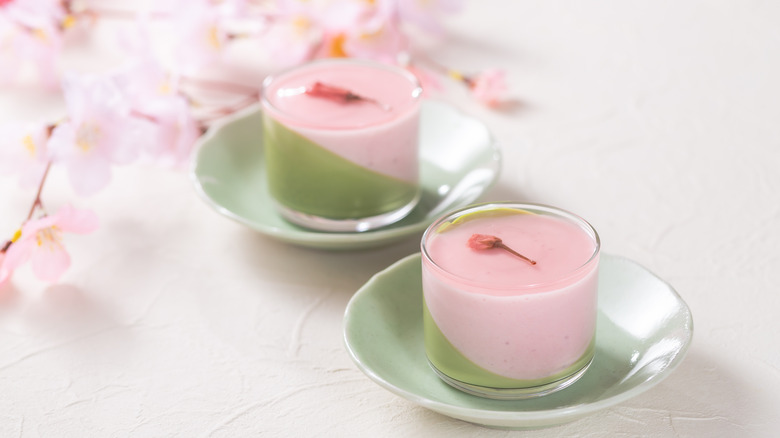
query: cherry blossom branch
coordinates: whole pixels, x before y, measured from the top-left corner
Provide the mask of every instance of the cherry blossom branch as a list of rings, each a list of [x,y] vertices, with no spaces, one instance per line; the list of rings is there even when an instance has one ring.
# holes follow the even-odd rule
[[[260,97],[259,91],[250,94],[240,101],[232,105],[217,108],[212,110],[216,113],[204,117],[200,121],[201,123],[205,123],[213,121],[219,118],[242,110],[259,101]]]
[[[47,164],[38,187],[35,198],[27,216],[26,221],[29,221],[32,217],[37,207],[39,207],[43,210],[43,206],[41,198],[41,194],[45,183],[47,179],[48,174],[52,164],[50,160]]]
[[[199,78],[189,77],[180,77],[181,81],[206,88],[210,88],[223,91],[236,91],[241,93],[252,92],[257,92],[257,87],[235,83],[217,80]]]
[[[29,221],[33,216],[37,207],[43,209],[43,204],[41,198],[42,191],[52,164],[52,161],[48,161],[40,182],[38,186],[35,198],[32,204],[26,219],[25,218],[25,222]],[[6,241],[2,248],[0,248],[0,253],[6,253],[7,251],[14,242],[15,238],[10,240]],[[49,130],[50,135],[51,130]]]

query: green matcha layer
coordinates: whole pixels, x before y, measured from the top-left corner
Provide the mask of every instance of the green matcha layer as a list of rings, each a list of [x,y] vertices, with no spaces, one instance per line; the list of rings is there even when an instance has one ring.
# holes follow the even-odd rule
[[[595,350],[595,344],[593,340],[585,352],[574,364],[562,371],[544,378],[527,380],[514,379],[502,376],[485,369],[468,359],[449,342],[434,321],[425,303],[423,303],[423,315],[425,348],[429,360],[440,372],[453,379],[470,385],[488,388],[503,389],[530,388],[549,384],[572,375],[587,365],[592,358]]]
[[[263,120],[263,137],[269,189],[274,199],[287,208],[307,214],[334,219],[347,219],[371,217],[398,210],[413,201],[418,193],[418,185],[375,172],[343,158],[282,125],[265,114]]]

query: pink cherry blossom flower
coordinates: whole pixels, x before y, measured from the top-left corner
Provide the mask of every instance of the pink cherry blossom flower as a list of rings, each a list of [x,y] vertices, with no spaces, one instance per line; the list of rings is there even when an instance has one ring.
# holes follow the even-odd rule
[[[343,33],[358,27],[362,27],[375,15],[378,8],[373,1],[337,0],[330,0],[315,2],[296,0],[282,0],[281,3],[287,4],[287,9],[291,3],[298,5],[297,11],[305,11],[311,16],[315,18],[317,22],[326,32],[334,34]]]
[[[489,106],[495,106],[499,104],[507,91],[507,86],[505,80],[505,73],[501,70],[492,69],[486,70],[474,77],[465,79],[470,89],[473,96],[479,101]]]
[[[123,32],[118,32],[118,45],[122,49],[127,60],[122,66],[106,75],[114,83],[130,106],[135,109],[149,100],[176,94],[178,90],[177,75],[169,74],[156,55],[155,44],[151,36],[147,19],[141,18],[135,21],[135,25]]]
[[[131,108],[136,109],[151,100],[174,95],[178,92],[178,76],[167,72],[154,53],[154,44],[149,35],[145,21],[140,23],[134,28],[134,32],[121,34],[120,45],[124,51],[127,60],[124,65],[105,76],[116,85],[120,93]]]
[[[351,57],[368,58],[388,63],[394,63],[400,54],[407,49],[408,43],[405,36],[393,20],[388,20],[376,23],[372,26],[368,26],[359,31],[347,33],[348,37],[344,43],[345,52]]]
[[[47,25],[36,28],[28,28],[4,19],[0,16],[0,61],[3,67],[0,73],[0,83],[7,84],[17,80],[20,69],[27,65],[33,66],[38,80],[50,89],[56,88],[58,84],[57,64],[62,44],[62,38],[60,33],[56,28]]]
[[[206,65],[212,64],[220,60],[230,36],[222,24],[223,17],[218,3],[207,0],[179,0],[172,3],[168,51],[168,55],[174,60],[173,64],[180,72],[191,73]]]
[[[30,260],[33,272],[38,278],[55,283],[70,265],[70,257],[63,245],[63,233],[68,232],[83,234],[94,231],[98,225],[98,220],[94,212],[87,210],[77,210],[70,206],[64,206],[53,215],[27,221],[21,229],[21,235],[7,250],[4,262],[6,269],[13,270]]]
[[[54,130],[49,141],[49,147],[55,160],[63,162],[68,172],[69,179],[76,193],[82,195],[92,195],[106,186],[110,179],[112,164],[127,164],[139,155],[139,146],[145,123],[130,116],[130,109],[116,85],[110,78],[97,76],[69,76],[64,83],[64,93],[69,115],[69,120],[58,125]]]
[[[60,20],[64,17],[65,13],[61,0],[0,0],[0,10],[7,14],[14,19],[26,22],[35,22],[43,20],[54,21]]]
[[[0,85],[6,85],[13,82],[16,79],[20,65],[19,60],[15,52],[15,46],[14,41],[21,30],[19,26],[14,23],[6,16],[0,13],[0,67]]]
[[[146,57],[132,61],[120,69],[107,76],[111,80],[115,83],[124,100],[132,110],[137,110],[148,104],[149,100],[155,100],[177,95],[178,87],[177,78],[166,73],[159,64],[150,58]]]
[[[114,72],[110,76],[130,108],[130,114],[142,125],[143,145],[143,152],[154,161],[164,165],[178,166],[188,162],[190,154],[196,140],[201,134],[200,126],[194,118],[189,103],[180,93],[178,76],[169,74],[153,55],[152,43],[147,30],[146,22],[139,21],[133,34],[125,34],[120,41],[130,60],[122,67]]]
[[[412,23],[427,31],[436,34],[442,33],[443,29],[439,21],[440,17],[460,11],[462,0],[393,0],[397,5],[399,19],[404,22]]]
[[[151,116],[153,136],[145,148],[146,154],[159,163],[172,166],[180,166],[186,164],[189,160],[193,146],[202,133],[200,126],[193,116],[188,103],[182,96],[173,95],[151,101],[143,107],[146,115]]]
[[[166,73],[160,65],[149,56],[142,56],[114,74],[113,79],[131,108],[131,115],[143,124],[144,152],[154,160],[162,164],[175,166],[187,163],[194,143],[201,134],[200,126],[194,118],[189,104],[185,98],[178,93],[178,79]]]
[[[503,250],[535,266],[537,262],[521,254],[504,244],[501,238],[493,235],[478,234],[474,234],[468,239],[467,246],[474,251],[483,251],[498,248]]]
[[[220,12],[227,17],[238,17],[250,14],[252,4],[252,0],[222,0],[219,4],[220,8]]]
[[[348,89],[327,84],[317,81],[306,89],[305,93],[310,96],[317,98],[326,99],[343,104],[348,104],[354,102],[366,102],[371,103],[386,111],[390,111],[391,107],[375,99],[354,93]]]
[[[4,5],[0,5],[0,59],[9,57],[12,63],[3,62],[9,66],[9,71],[4,71],[1,78],[6,82],[16,79],[16,74],[20,66],[30,64],[35,67],[40,81],[49,88],[55,88],[58,84],[57,70],[56,66],[62,46],[62,23],[66,13],[58,0],[15,0],[6,1]]]
[[[344,43],[351,32],[361,32],[375,7],[368,2],[349,0],[331,0],[318,2],[295,0],[276,0],[277,12],[270,20],[270,25],[261,39],[264,48],[270,52],[272,60],[281,65],[293,65],[314,58],[351,56],[344,49]]]
[[[395,63],[399,54],[407,48],[407,41],[405,35],[400,30],[395,1],[361,2],[352,2],[337,1],[329,4],[329,7],[317,13],[317,17],[324,31],[323,43],[318,47],[315,57],[350,57],[369,58],[388,63]]]
[[[299,10],[285,11],[277,17],[259,41],[269,53],[274,62],[281,66],[289,66],[297,64],[312,58],[318,48],[322,46],[325,36],[324,31],[315,17],[304,9]]]
[[[30,188],[36,186],[40,181],[50,159],[47,148],[47,127],[42,124],[5,123],[0,125],[0,173],[18,173],[20,186],[24,188]]]

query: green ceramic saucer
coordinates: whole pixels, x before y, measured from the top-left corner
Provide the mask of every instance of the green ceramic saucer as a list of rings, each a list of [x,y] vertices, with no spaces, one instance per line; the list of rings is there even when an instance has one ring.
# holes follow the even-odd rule
[[[257,108],[236,115],[218,127],[214,128],[200,141],[191,170],[191,178],[199,195],[218,212],[269,236],[294,244],[327,249],[353,249],[383,245],[423,231],[430,223],[444,212],[473,202],[496,181],[500,167],[500,155],[496,144],[485,125],[445,104],[430,101],[423,104],[421,115],[420,149],[422,197],[420,202],[406,218],[388,227],[361,233],[330,233],[308,230],[286,222],[272,207],[265,178],[260,112]]]
[[[373,277],[356,293],[347,306],[344,325],[344,337],[347,349],[358,367],[379,385],[419,405],[448,416],[491,427],[522,429],[547,427],[575,420],[633,397],[657,384],[681,362],[691,342],[693,322],[689,308],[672,287],[639,265],[625,258],[602,254],[600,263],[599,310],[594,361],[582,378],[571,386],[553,394],[532,399],[509,401],[486,399],[467,394],[453,388],[439,379],[430,368],[426,360],[423,342],[422,314],[421,267],[420,254],[402,259]]]

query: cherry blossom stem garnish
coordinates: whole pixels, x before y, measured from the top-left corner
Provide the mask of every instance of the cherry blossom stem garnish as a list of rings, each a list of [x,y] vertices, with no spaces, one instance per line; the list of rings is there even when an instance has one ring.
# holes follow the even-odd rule
[[[468,241],[468,246],[474,250],[486,250],[496,248],[502,249],[524,260],[534,266],[537,262],[521,254],[504,244],[500,238],[492,235],[478,234],[473,234]]]
[[[313,97],[323,98],[338,102],[347,103],[360,101],[371,102],[387,112],[392,110],[391,106],[380,102],[375,99],[363,96],[346,89],[330,85],[317,81],[312,86],[307,88],[305,93]]]

